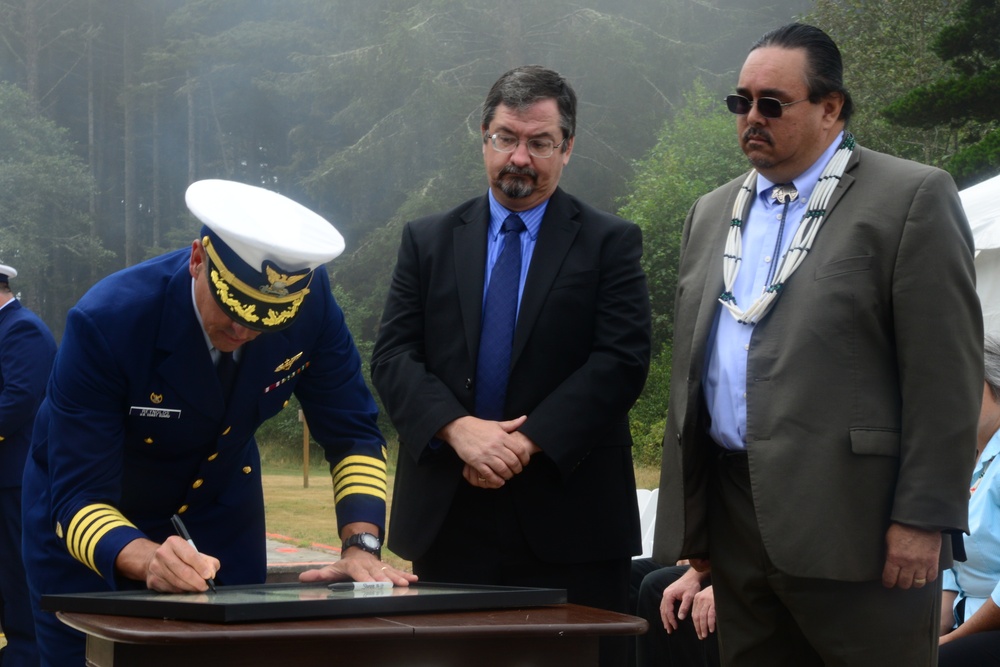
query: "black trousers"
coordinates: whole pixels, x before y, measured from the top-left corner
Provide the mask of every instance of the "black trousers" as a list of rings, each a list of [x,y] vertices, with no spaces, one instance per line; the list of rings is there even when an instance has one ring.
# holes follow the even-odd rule
[[[539,559],[525,539],[508,493],[504,488],[494,490],[478,489],[462,483],[442,528],[428,552],[413,562],[413,569],[422,581],[433,582],[561,588],[566,589],[568,602],[628,614],[629,557],[614,560],[577,562],[579,554],[569,554],[566,562],[550,562]],[[625,665],[631,637],[607,637],[600,640],[601,667],[621,667]],[[594,525],[595,540],[600,538],[599,526]]]
[[[993,667],[1000,666],[1000,630],[978,633],[952,641],[939,648],[939,667]]]
[[[717,634],[713,633],[704,640],[698,638],[690,616],[680,622],[678,630],[669,635],[664,628],[659,612],[663,591],[687,571],[688,566],[671,566],[663,567],[651,559],[637,559],[632,561],[630,592],[630,604],[634,614],[647,620],[649,628],[646,634],[636,637],[634,649],[630,664],[639,667],[720,667]]]

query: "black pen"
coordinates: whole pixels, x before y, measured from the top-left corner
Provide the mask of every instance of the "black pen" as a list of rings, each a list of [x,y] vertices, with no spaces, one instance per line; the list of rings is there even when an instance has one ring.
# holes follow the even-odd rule
[[[170,518],[175,530],[180,537],[185,540],[197,551],[198,550],[179,515],[175,514]],[[206,581],[210,589],[213,593],[217,592],[215,583],[213,578],[208,578]]]

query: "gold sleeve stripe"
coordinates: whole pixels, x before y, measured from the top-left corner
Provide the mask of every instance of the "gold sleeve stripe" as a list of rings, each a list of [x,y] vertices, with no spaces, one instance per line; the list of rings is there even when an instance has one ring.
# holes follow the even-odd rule
[[[365,484],[351,484],[349,485],[343,485],[334,489],[334,501],[336,503],[351,495],[360,494],[372,496],[387,501],[387,493],[384,485],[380,486]]]
[[[365,456],[349,456],[340,462],[331,472],[335,487],[346,476],[361,474],[366,474],[381,480],[384,485],[387,478],[385,461],[373,457]]]
[[[96,568],[95,555],[97,545],[108,532],[119,527],[135,527],[113,506],[105,504],[93,504],[85,507],[78,511],[71,521],[66,534],[66,543],[70,554],[76,559],[99,574],[104,575]]]
[[[338,502],[348,495],[357,494],[363,494],[375,496],[383,500],[387,499],[387,480],[385,462],[376,458],[364,456],[352,456],[346,458],[337,465],[332,472],[335,502]]]
[[[334,488],[336,489],[343,486],[363,481],[368,484],[380,487],[385,490],[387,483],[384,473],[380,473],[364,467],[357,467],[342,473],[333,477]]]

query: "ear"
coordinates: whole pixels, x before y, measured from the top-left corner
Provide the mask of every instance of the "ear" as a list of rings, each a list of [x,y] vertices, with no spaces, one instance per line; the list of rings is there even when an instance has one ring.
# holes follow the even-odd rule
[[[198,274],[205,264],[205,254],[201,241],[196,239],[192,243],[191,256],[189,260],[189,272],[192,278],[197,278]]]
[[[573,148],[575,140],[575,136],[567,140],[562,149],[562,161],[564,166],[568,164]]]
[[[844,104],[844,96],[839,92],[832,92],[825,96],[822,102],[824,117],[824,124],[832,125],[839,121],[840,114]]]

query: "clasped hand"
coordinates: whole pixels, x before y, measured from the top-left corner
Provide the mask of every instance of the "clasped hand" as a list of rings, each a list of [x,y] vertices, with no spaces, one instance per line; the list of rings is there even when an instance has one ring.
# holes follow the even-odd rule
[[[438,436],[452,447],[464,463],[463,476],[469,484],[483,488],[500,488],[515,475],[520,473],[529,462],[531,455],[541,450],[533,442],[518,430],[527,420],[526,416],[503,422],[490,421],[468,416],[453,421],[441,430]]]

